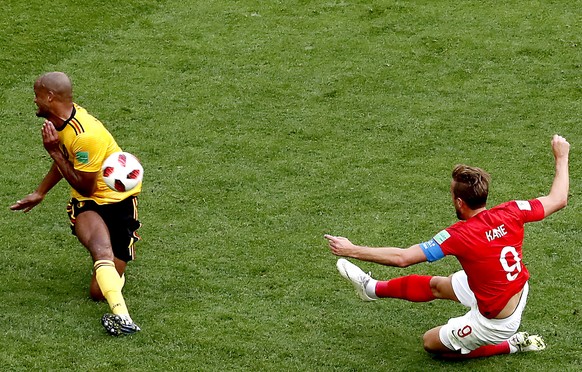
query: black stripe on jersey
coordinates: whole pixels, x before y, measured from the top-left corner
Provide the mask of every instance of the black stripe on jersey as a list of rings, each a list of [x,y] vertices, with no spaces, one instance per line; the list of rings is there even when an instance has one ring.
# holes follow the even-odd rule
[[[77,135],[84,132],[84,129],[80,122],[75,118],[72,118],[67,125],[70,125],[73,129],[74,130],[76,135]]]
[[[71,120],[73,120],[76,114],[76,108],[73,106],[72,112],[70,117],[65,121],[61,127],[57,128],[57,129],[59,132],[65,129],[68,124],[69,124]]]
[[[67,125],[72,127],[75,133],[75,135],[76,135],[80,134],[78,133],[76,127],[69,122]]]

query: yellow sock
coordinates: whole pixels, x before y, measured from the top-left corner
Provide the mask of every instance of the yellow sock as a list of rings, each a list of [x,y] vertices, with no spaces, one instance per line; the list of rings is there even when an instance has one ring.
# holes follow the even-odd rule
[[[107,260],[97,260],[94,265],[94,270],[96,275],[96,279],[102,292],[108,303],[113,314],[120,315],[129,315],[121,290],[123,284],[116,269],[113,261]]]

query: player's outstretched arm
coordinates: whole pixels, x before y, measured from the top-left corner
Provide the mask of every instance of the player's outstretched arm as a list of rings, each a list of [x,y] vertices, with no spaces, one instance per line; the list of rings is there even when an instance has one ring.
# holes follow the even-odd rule
[[[334,255],[353,258],[365,261],[373,262],[389,266],[400,267],[407,267],[414,264],[427,261],[426,256],[418,244],[412,246],[408,248],[386,247],[382,247],[376,248],[361,246],[353,244],[350,240],[344,237],[338,237],[326,234],[324,236],[328,241],[329,248]]]
[[[24,212],[28,212],[42,201],[46,195],[62,178],[62,176],[55,162],[53,164],[46,176],[45,176],[36,190],[22,199],[18,201],[9,208],[12,210],[23,210]]]
[[[538,198],[541,202],[544,208],[545,213],[544,216],[546,217],[555,212],[565,207],[567,203],[569,188],[569,169],[568,165],[570,144],[563,137],[556,134],[553,137],[551,143],[555,161],[555,175],[549,194],[545,196]]]

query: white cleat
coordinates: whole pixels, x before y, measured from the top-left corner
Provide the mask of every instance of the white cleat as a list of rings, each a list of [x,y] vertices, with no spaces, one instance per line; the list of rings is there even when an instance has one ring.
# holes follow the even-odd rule
[[[359,297],[364,301],[374,301],[375,299],[370,297],[366,292],[365,288],[367,284],[371,278],[371,276],[363,271],[357,266],[345,259],[339,259],[337,262],[337,269],[341,275],[352,283]]]
[[[543,350],[547,347],[542,337],[538,335],[530,335],[526,332],[518,332],[509,338],[508,342],[512,345],[518,348],[518,352],[539,351]]]

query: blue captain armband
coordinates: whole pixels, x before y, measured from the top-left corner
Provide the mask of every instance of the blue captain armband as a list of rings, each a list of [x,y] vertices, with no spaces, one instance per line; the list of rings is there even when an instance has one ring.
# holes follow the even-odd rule
[[[445,256],[439,244],[433,239],[430,240],[426,242],[420,243],[420,247],[424,253],[426,257],[428,262],[432,262],[440,259],[444,257]]]

